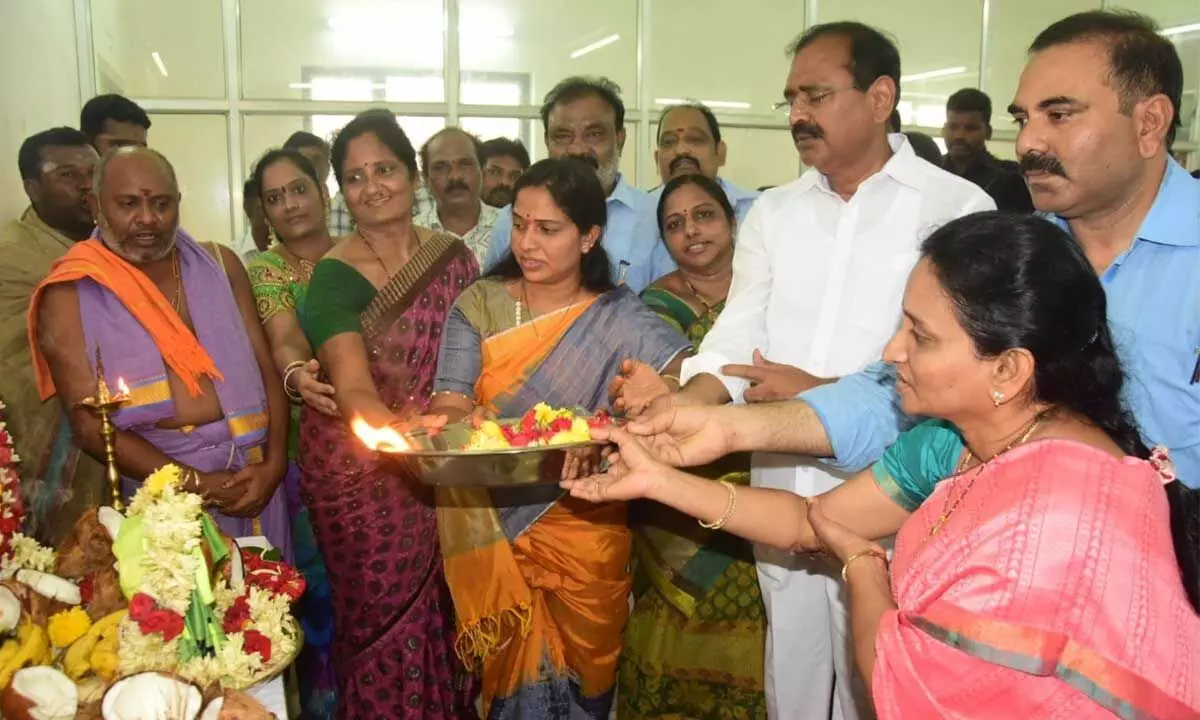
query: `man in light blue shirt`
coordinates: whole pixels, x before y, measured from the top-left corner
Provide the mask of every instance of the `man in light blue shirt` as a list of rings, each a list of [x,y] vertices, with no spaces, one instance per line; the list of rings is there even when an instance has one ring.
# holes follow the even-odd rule
[[[675,269],[668,255],[655,253],[655,246],[661,243],[646,193],[629,185],[619,173],[621,151],[625,143],[624,108],[618,85],[605,78],[570,77],[560,82],[546,96],[541,111],[547,150],[551,157],[575,156],[594,166],[607,195],[608,218],[602,241],[610,260],[613,281],[639,292],[659,277]],[[485,267],[493,267],[509,252],[512,227],[512,205],[502,210],[495,223]]]
[[[740,226],[751,206],[761,193],[743,189],[718,176],[719,169],[725,164],[727,148],[721,137],[720,126],[712,110],[700,102],[688,102],[666,107],[659,116],[657,146],[655,157],[663,184],[650,192],[647,208],[654,217],[654,225],[658,231],[657,210],[665,183],[675,176],[690,173],[699,173],[716,180],[725,192],[735,211],[736,220]],[[665,243],[660,240],[655,246],[655,267],[675,269],[676,265]]]

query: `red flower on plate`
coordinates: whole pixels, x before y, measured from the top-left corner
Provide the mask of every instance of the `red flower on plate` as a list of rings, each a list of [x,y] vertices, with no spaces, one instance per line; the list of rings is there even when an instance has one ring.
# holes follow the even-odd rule
[[[251,615],[247,597],[243,595],[238,597],[226,612],[223,621],[223,630],[227,633],[232,633],[240,631],[247,627],[251,621]]]
[[[133,620],[139,623],[139,627],[142,621],[147,619],[151,613],[155,610],[156,606],[155,600],[148,595],[139,592],[134,594],[130,602],[128,610],[128,616]]]
[[[265,664],[270,662],[272,651],[271,640],[257,630],[246,630],[243,634],[244,642],[243,646],[245,654],[257,653]]]
[[[149,611],[146,617],[137,622],[140,631],[144,634],[160,634],[165,642],[169,642],[181,634],[184,628],[184,620],[182,616],[166,609],[155,609]]]

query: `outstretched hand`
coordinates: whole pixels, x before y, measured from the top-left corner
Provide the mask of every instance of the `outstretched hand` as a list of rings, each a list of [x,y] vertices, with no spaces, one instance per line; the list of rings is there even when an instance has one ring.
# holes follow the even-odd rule
[[[617,451],[607,457],[608,468],[604,473],[576,479],[565,479],[559,484],[573,496],[592,502],[618,501],[649,497],[660,483],[667,482],[673,470],[656,459],[644,445],[642,440],[617,427],[593,428],[593,438],[611,441],[617,445]]]
[[[657,400],[672,393],[672,389],[656,370],[647,364],[635,360],[627,359],[622,361],[618,374],[608,386],[614,412],[632,417],[640,415]]]

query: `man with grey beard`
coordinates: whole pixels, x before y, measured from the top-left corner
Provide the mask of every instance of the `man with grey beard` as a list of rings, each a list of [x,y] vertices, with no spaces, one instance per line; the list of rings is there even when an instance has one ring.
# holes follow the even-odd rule
[[[58,395],[82,451],[100,460],[105,457],[98,419],[78,404],[95,391],[101,356],[110,387],[121,379],[131,388],[131,400],[112,419],[118,430],[116,463],[123,479],[122,492],[127,501],[143,478],[169,462],[180,467],[183,488],[201,495],[224,533],[234,536],[263,534],[286,555],[290,550],[290,526],[283,494],[277,490],[287,462],[288,408],[246,274],[233,251],[216,244],[199,244],[179,228],[179,190],[174,171],[163,155],[144,147],[130,146],[110,151],[99,163],[88,201],[98,228],[92,238],[75,244],[54,266],[33,294],[30,311],[34,375],[42,401]]]
[[[617,85],[606,78],[570,77],[560,82],[545,97],[541,112],[548,154],[552,157],[576,157],[593,166],[608,196],[607,205],[608,212],[603,244],[611,262],[613,281],[639,292],[656,279],[675,269],[666,253],[654,253],[655,246],[660,242],[653,211],[645,193],[628,184],[619,172],[621,154],[626,138],[624,123],[625,108]],[[509,252],[512,227],[512,209],[510,204],[497,219],[485,267],[493,267]]]

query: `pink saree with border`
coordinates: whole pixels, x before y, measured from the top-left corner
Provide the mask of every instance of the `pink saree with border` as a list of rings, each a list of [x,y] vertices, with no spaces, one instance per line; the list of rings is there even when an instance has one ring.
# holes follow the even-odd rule
[[[1200,717],[1200,621],[1185,596],[1172,545],[1168,504],[1159,473],[1146,461],[1119,459],[1077,442],[1049,439],[1022,446],[984,466],[966,498],[935,537],[928,537],[949,492],[958,493],[973,471],[942,483],[898,534],[892,568],[893,593],[899,609],[883,615],[876,639],[873,696],[879,718],[1092,718],[1167,719]]]

